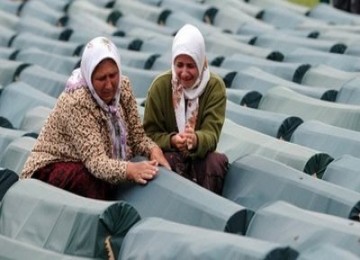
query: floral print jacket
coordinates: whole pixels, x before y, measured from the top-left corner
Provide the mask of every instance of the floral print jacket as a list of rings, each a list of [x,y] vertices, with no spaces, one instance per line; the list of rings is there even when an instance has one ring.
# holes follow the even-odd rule
[[[122,76],[121,81],[120,113],[122,114],[127,130],[127,158],[123,161],[112,158],[112,146],[109,135],[106,116],[105,114],[93,99],[87,88],[81,88],[69,93],[63,92],[59,97],[57,103],[42,129],[36,142],[24,166],[21,176],[21,178],[29,178],[37,170],[51,163],[71,161],[74,162],[82,162],[93,175],[98,178],[114,184],[124,181],[126,177],[127,161],[136,155],[142,155],[149,156],[150,151],[156,144],[147,137],[145,133],[138,113],[136,101],[132,91],[131,84],[129,80],[126,76]]]

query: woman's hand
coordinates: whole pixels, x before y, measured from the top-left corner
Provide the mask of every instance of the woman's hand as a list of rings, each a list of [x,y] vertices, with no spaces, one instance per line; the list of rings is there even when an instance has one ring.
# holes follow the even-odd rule
[[[150,160],[155,160],[159,163],[158,164],[163,166],[169,170],[171,170],[171,169],[170,165],[166,159],[160,147],[156,146],[155,147],[151,149],[150,154]]]
[[[186,125],[185,131],[186,141],[187,149],[190,150],[196,149],[198,145],[197,135],[196,134],[194,128],[193,128],[188,125]]]
[[[157,168],[158,163],[155,159],[150,161],[132,162],[128,162],[127,169],[127,178],[128,180],[133,181],[140,184],[145,184],[150,180],[154,178],[158,171],[158,166]]]
[[[197,136],[194,129],[188,125],[187,124],[184,133],[179,133],[171,137],[171,146],[175,148],[182,152],[196,149],[198,145],[198,141]]]
[[[171,138],[171,143],[172,147],[173,147],[182,152],[187,150],[187,138],[185,134],[181,134],[180,133],[173,135]]]

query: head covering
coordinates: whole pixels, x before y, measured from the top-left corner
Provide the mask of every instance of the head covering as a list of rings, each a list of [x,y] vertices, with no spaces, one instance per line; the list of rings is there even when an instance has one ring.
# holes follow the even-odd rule
[[[74,70],[67,82],[65,92],[71,92],[81,88],[88,88],[95,101],[105,113],[108,117],[109,134],[113,145],[113,158],[117,159],[126,157],[126,130],[119,109],[119,104],[121,87],[121,69],[120,56],[114,43],[105,37],[97,37],[88,42],[84,49],[81,60],[80,68]],[[110,104],[108,104],[101,99],[97,94],[92,83],[92,75],[97,65],[102,61],[108,58],[112,59],[117,65],[119,72],[119,84],[114,98]]]
[[[173,102],[177,125],[179,132],[183,132],[187,124],[194,128],[196,123],[198,111],[198,98],[203,93],[210,78],[210,73],[207,62],[205,51],[205,41],[200,31],[195,26],[188,24],[186,24],[178,31],[174,38],[172,48],[172,78]],[[199,72],[199,76],[192,87],[188,88],[184,88],[180,83],[180,81],[177,77],[174,63],[177,56],[182,54],[190,56],[194,61]],[[187,104],[185,108],[185,99],[188,99]]]

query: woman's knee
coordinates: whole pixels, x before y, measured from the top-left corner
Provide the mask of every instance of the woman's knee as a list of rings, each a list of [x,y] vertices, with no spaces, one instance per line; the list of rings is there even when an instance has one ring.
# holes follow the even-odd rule
[[[229,162],[227,157],[226,155],[221,153],[214,152],[208,154],[206,162],[206,166],[207,164],[211,172],[214,172],[214,174],[219,173],[223,174],[224,175],[227,171],[229,166]]]

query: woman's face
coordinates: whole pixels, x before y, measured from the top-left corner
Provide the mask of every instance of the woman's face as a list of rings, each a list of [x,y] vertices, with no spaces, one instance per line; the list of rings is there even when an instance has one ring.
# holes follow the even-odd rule
[[[192,87],[198,78],[199,76],[199,72],[195,62],[189,55],[181,54],[175,58],[174,64],[175,72],[177,76],[177,77],[180,81],[180,83],[184,88],[188,88]]]
[[[98,64],[95,69],[93,73],[91,78],[94,89],[97,94],[106,104],[110,104],[114,98],[119,84],[119,71],[117,66],[115,62],[111,59],[105,59]]]

